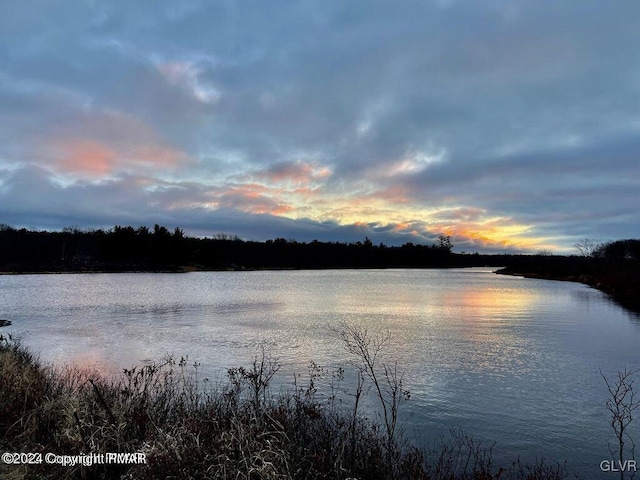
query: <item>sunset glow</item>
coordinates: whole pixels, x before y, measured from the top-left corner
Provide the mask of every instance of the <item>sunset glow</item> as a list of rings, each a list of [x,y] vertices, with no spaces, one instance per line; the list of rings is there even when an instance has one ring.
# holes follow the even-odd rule
[[[389,245],[435,242],[440,234],[451,235],[455,252],[570,252],[579,238],[605,240],[637,236],[640,116],[633,101],[640,93],[636,48],[640,41],[633,18],[638,7],[604,4],[594,8],[580,3],[556,9],[551,20],[545,6],[523,2],[470,5],[457,2],[407,2],[402,9],[369,4],[366,9],[333,1],[314,6],[279,5],[277,19],[265,4],[236,8],[190,1],[183,9],[164,1],[151,11],[137,6],[89,4],[77,9],[60,1],[59,8],[22,15],[19,8],[4,9],[0,72],[0,223],[31,228],[59,229],[71,225],[105,229],[117,224],[180,226],[187,234],[210,235],[223,231],[246,239],[295,238],[301,241],[359,241],[365,237]]]

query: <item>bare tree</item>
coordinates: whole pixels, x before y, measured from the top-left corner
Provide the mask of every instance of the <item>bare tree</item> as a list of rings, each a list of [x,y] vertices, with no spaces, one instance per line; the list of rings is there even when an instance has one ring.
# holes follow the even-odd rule
[[[380,352],[390,339],[390,333],[374,336],[370,335],[366,328],[354,326],[343,321],[336,330],[340,335],[348,352],[358,358],[355,365],[359,373],[358,393],[357,400],[362,392],[362,381],[365,377],[369,379],[382,408],[382,419],[385,430],[387,454],[390,468],[393,472],[393,460],[397,438],[397,424],[399,407],[402,401],[409,399],[411,393],[404,388],[404,373],[398,371],[397,361],[392,364],[378,361]]]
[[[593,239],[589,238],[584,238],[575,243],[574,246],[578,251],[580,256],[588,257],[592,257],[601,246],[601,243]]]
[[[600,372],[606,384],[610,396],[605,405],[611,416],[611,420],[610,424],[615,434],[617,442],[617,451],[609,444],[609,450],[613,459],[619,461],[620,473],[621,480],[624,479],[624,471],[623,466],[625,462],[624,456],[626,451],[625,446],[627,440],[630,444],[629,451],[630,457],[625,460],[635,460],[635,443],[628,432],[628,428],[633,419],[634,411],[640,407],[640,401],[635,397],[635,393],[633,387],[633,376],[640,371],[640,369],[630,371],[626,369],[618,373],[615,382],[611,383],[600,370]],[[634,478],[635,470],[630,476]]]

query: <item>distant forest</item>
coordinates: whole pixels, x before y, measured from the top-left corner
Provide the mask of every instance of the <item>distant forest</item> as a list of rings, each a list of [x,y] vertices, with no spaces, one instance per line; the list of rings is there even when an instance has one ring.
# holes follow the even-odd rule
[[[278,238],[264,242],[246,241],[227,234],[219,234],[211,238],[187,237],[179,227],[171,231],[162,226],[146,227],[116,226],[108,230],[86,230],[66,228],[59,232],[26,230],[0,224],[0,272],[9,273],[68,272],[130,272],[134,271],[183,272],[199,270],[312,269],[356,268],[438,268],[482,266],[503,267],[498,273],[549,279],[578,281],[602,290],[624,306],[640,313],[640,240],[626,239],[601,244],[586,239],[576,244],[578,255],[566,256],[545,254],[529,255],[489,255],[453,253],[451,238],[442,234],[436,243],[429,245],[407,243],[401,246],[376,245],[368,238],[350,243],[313,241],[306,243],[290,239]]]
[[[313,241],[306,243],[290,239],[278,238],[264,242],[246,241],[228,234],[218,234],[211,238],[187,237],[181,228],[171,230],[156,224],[152,229],[148,227],[116,226],[108,230],[83,230],[71,227],[58,231],[33,231],[0,224],[0,271],[9,272],[79,271],[169,271],[210,270],[354,268],[409,268],[480,266],[510,267],[528,273],[542,273],[549,270],[568,271],[572,268],[582,272],[589,266],[622,261],[628,263],[640,260],[640,240],[621,240],[604,244],[577,245],[580,255],[573,256],[537,255],[489,255],[452,253],[453,245],[449,236],[441,235],[436,243],[430,245],[407,243],[401,246],[376,245],[368,238],[350,243]]]
[[[187,237],[180,228],[169,230],[163,226],[155,225],[153,229],[146,227],[116,226],[108,230],[82,230],[75,228],[65,228],[62,232],[32,231],[0,224],[0,271],[11,272],[70,271],[161,271],[268,269],[359,268],[418,267],[460,266],[461,259],[451,252],[452,246],[450,236],[440,236],[437,244],[429,245],[406,244],[400,247],[389,247],[382,244],[374,245],[367,237],[362,241],[348,243],[315,241],[307,243],[278,238],[264,242],[246,241],[227,234],[218,234],[212,238]]]

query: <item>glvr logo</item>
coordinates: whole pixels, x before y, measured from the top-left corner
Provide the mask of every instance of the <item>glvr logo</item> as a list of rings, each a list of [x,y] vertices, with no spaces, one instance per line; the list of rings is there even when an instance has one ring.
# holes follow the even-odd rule
[[[637,469],[636,460],[627,460],[623,461],[617,460],[605,460],[600,463],[600,467],[602,471],[607,472],[616,472],[631,471],[635,472]]]

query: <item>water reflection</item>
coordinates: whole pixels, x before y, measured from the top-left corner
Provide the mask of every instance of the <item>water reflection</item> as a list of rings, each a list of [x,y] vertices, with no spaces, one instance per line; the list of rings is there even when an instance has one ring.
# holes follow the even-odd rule
[[[532,305],[540,300],[538,291],[519,288],[485,288],[481,289],[465,289],[457,294],[449,293],[444,299],[445,303],[455,309],[460,326],[458,333],[461,354],[458,358],[462,371],[469,373],[482,373],[500,376],[510,375],[517,378],[529,371],[533,362],[531,354],[537,351],[535,339],[522,334],[522,324],[529,320],[528,315]]]
[[[232,366],[246,365],[263,347],[282,362],[282,383],[290,384],[294,372],[305,373],[310,360],[328,368],[347,365],[348,357],[334,328],[343,322],[367,327],[372,335],[390,333],[391,339],[383,358],[399,362],[413,396],[403,414],[424,436],[431,438],[457,425],[490,442],[497,440],[503,458],[540,456],[581,464],[594,457],[607,458],[608,423],[602,406],[606,398],[598,369],[609,372],[640,365],[638,322],[598,292],[578,284],[496,276],[489,270],[421,270],[250,272],[202,272],[182,275],[148,274],[48,275],[0,277],[0,317],[13,321],[11,332],[18,335],[47,361],[75,363],[114,371],[173,353],[201,363],[204,375],[214,377]]]
[[[501,316],[510,318],[514,315],[518,317],[529,310],[532,305],[540,300],[541,293],[535,289],[502,287],[502,288],[488,287],[475,289],[468,288],[457,292],[448,292],[444,297],[444,302],[461,310],[465,317],[470,320],[478,318],[492,320],[498,320]]]

